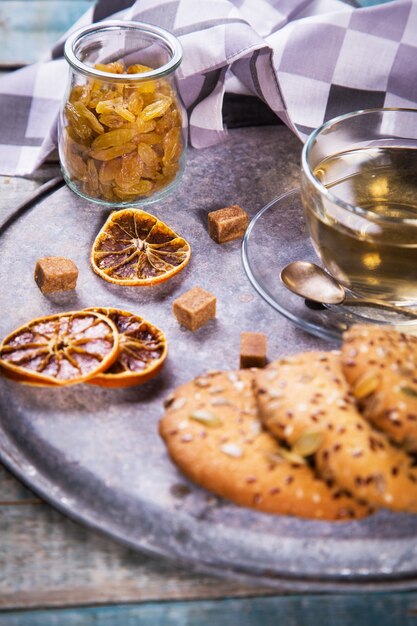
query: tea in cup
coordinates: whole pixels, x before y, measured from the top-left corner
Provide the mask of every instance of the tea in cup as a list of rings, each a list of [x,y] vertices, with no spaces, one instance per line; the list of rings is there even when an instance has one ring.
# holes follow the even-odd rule
[[[373,298],[397,304],[417,304],[417,109],[370,109],[341,116],[326,123],[311,134],[304,147],[302,157],[301,191],[306,221],[315,250],[327,270],[355,295]]]

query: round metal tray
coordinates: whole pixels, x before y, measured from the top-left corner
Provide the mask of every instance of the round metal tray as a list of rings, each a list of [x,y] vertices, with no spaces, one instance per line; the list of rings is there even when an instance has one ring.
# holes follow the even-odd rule
[[[171,463],[157,431],[163,399],[173,387],[209,369],[236,369],[238,362],[240,331],[253,330],[267,333],[269,358],[298,350],[334,347],[335,343],[323,342],[299,330],[256,295],[246,277],[241,264],[240,241],[218,246],[209,238],[206,229],[206,211],[224,206],[223,185],[229,184],[236,202],[256,207],[256,189],[250,193],[234,172],[218,186],[199,187],[190,183],[207,170],[207,152],[193,154],[175,198],[151,209],[191,242],[193,253],[191,262],[183,272],[166,283],[150,288],[121,288],[104,282],[89,268],[89,248],[108,213],[77,197],[66,186],[16,212],[0,230],[0,285],[2,300],[0,336],[38,315],[93,306],[116,306],[139,313],[166,331],[169,344],[168,364],[157,378],[140,387],[112,391],[83,385],[60,389],[31,388],[0,379],[0,458],[8,468],[55,507],[82,523],[140,550],[170,558],[191,568],[293,591],[417,589],[417,516],[381,512],[366,520],[343,523],[327,523],[263,514],[227,503],[188,482]],[[80,270],[78,286],[74,293],[46,299],[37,288],[32,277],[37,257],[62,254],[75,260]],[[172,300],[198,283],[218,297],[218,317],[194,334],[181,328],[171,313]],[[243,139],[251,136],[240,130],[227,145],[228,159],[238,164]],[[217,172],[224,147],[211,150],[211,159]],[[239,167],[249,167],[243,158]]]

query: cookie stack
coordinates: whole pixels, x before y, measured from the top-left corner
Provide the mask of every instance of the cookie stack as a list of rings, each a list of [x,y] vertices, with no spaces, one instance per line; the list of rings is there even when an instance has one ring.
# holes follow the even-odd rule
[[[356,325],[345,334],[342,352],[313,352],[298,354],[275,362],[264,369],[241,370],[236,372],[211,372],[179,387],[166,402],[166,412],[160,424],[160,431],[172,459],[184,474],[201,486],[240,505],[271,513],[325,520],[347,520],[364,517],[381,506],[397,511],[417,512],[417,469],[414,454],[417,450],[417,338],[391,329]]]

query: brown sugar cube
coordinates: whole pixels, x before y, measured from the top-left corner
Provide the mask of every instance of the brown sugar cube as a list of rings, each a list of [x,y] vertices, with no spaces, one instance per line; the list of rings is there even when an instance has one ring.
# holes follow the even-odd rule
[[[36,282],[43,294],[47,294],[59,291],[65,291],[75,289],[78,275],[78,271],[77,267],[73,261],[64,257],[45,257],[37,260],[34,276]]]
[[[266,365],[266,337],[263,333],[249,332],[241,332],[240,355],[240,368],[263,367]]]
[[[173,312],[180,324],[192,331],[196,330],[205,324],[216,315],[216,297],[212,294],[200,287],[195,287],[182,295],[173,302]]]
[[[248,214],[239,205],[234,205],[211,212],[208,215],[208,228],[210,237],[218,243],[223,243],[237,239],[241,239],[244,235],[246,229],[248,225]]]

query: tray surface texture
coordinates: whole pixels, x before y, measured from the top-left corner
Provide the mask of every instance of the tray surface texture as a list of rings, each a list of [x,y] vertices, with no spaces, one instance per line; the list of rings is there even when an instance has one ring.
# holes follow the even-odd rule
[[[186,174],[173,195],[162,203],[144,208],[162,219],[191,243],[193,255],[187,269],[169,281],[151,288],[124,288],[104,282],[89,269],[90,246],[109,212],[77,197],[65,186],[31,205],[0,231],[0,289],[1,299],[0,336],[37,316],[94,306],[116,306],[139,314],[166,331],[169,351],[163,372],[145,385],[123,390],[109,390],[82,385],[61,389],[30,388],[0,379],[0,459],[39,494],[68,515],[135,548],[165,556],[198,569],[294,590],[417,588],[417,516],[393,514],[383,511],[364,521],[335,524],[268,515],[238,507],[214,497],[188,482],[172,465],[157,432],[163,400],[174,387],[209,369],[238,369],[240,331],[258,331],[267,333],[269,359],[300,350],[335,348],[336,342],[318,340],[297,328],[266,303],[251,286],[242,267],[240,241],[218,246],[207,234],[207,212],[237,202],[252,216],[273,197],[297,184],[298,144],[283,127],[234,130],[226,143],[204,151],[190,151]],[[197,284],[218,296],[218,317],[194,334],[180,327],[171,312],[172,300]],[[69,256],[79,267],[78,287],[74,293],[45,298],[34,284],[33,271],[39,256]],[[280,245],[291,246],[283,231]],[[305,228],[300,214],[299,229]]]

